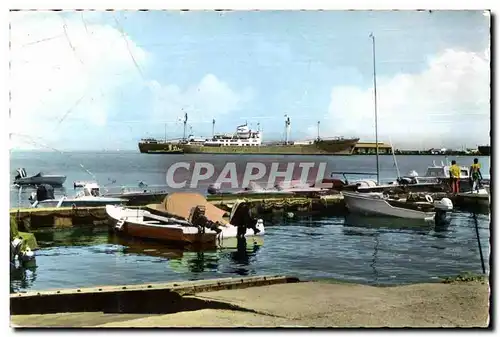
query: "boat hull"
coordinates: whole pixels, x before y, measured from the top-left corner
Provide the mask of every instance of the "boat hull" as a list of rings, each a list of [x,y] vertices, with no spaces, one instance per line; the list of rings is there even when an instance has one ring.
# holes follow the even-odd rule
[[[144,218],[149,212],[137,209],[129,209],[119,206],[107,205],[106,210],[110,227],[114,232],[122,235],[158,241],[162,241],[188,245],[191,244],[202,244],[223,245],[225,241],[229,241],[237,236],[237,227],[230,225],[221,228],[223,232],[219,233],[206,228],[204,233],[200,233],[198,227],[173,224],[162,224],[155,222],[148,223],[144,221]],[[256,235],[251,228],[247,230],[245,237],[261,236],[264,235],[264,227],[262,222],[259,222],[256,227],[261,231]],[[119,226],[120,220],[123,220],[123,225]]]
[[[141,153],[174,154],[216,154],[261,155],[346,155],[352,154],[355,147],[359,140],[358,138],[352,138],[348,139],[328,140],[317,141],[312,144],[302,145],[275,145],[253,146],[212,146],[194,145],[176,144],[161,142],[154,143],[150,142],[140,142],[138,145]]]
[[[350,212],[366,215],[386,216],[391,217],[413,219],[418,219],[430,221],[434,218],[434,212],[425,212],[409,209],[403,209],[391,206],[386,200],[381,198],[379,199],[374,198],[372,193],[356,193],[342,192],[346,206]]]
[[[47,184],[53,186],[62,186],[66,180],[66,176],[59,176],[53,175],[55,176],[51,176],[29,177],[16,179],[13,184],[22,185],[36,185]]]
[[[121,233],[130,236],[161,241],[178,242],[186,244],[207,244],[216,242],[216,233],[207,233],[203,234],[199,233],[184,233],[182,228],[176,228],[156,227],[149,225],[142,224],[129,221],[125,221],[124,227]]]

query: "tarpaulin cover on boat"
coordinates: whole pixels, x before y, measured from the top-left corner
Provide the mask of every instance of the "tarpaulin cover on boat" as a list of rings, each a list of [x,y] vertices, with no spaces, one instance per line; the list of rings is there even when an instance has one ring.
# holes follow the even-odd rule
[[[219,222],[225,224],[229,222],[222,218],[226,212],[209,203],[203,195],[196,193],[182,192],[168,194],[161,204],[151,204],[146,207],[152,210],[167,213],[171,215],[185,219],[189,219],[192,209],[197,206],[205,206],[205,216],[210,220],[214,222]]]

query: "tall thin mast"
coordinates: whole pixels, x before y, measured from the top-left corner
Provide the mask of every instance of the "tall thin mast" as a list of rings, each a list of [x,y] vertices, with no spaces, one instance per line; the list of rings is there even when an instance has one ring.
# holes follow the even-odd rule
[[[285,114],[286,119],[285,122],[285,145],[287,145],[289,140],[290,124],[290,119],[287,114],[286,116]]]
[[[212,126],[212,137],[214,137],[215,133],[215,119],[213,119]]]
[[[185,113],[184,120],[183,124],[184,124],[183,140],[186,140],[186,128],[188,117],[187,113]]]
[[[379,153],[378,130],[378,124],[377,107],[377,103],[376,70],[375,45],[375,37],[372,32],[371,34],[370,32],[370,36],[372,39],[373,61],[373,71],[374,93],[374,102],[375,124],[375,130],[376,152],[376,156],[377,178],[377,184],[381,183],[380,182],[380,178],[379,157]]]
[[[320,138],[320,121],[318,121],[317,124],[317,139],[319,142]]]

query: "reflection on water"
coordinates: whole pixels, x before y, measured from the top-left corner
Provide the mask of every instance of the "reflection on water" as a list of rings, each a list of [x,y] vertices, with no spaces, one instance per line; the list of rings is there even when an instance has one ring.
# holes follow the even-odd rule
[[[36,271],[37,267],[33,267],[27,268],[20,266],[16,266],[11,263],[10,266],[10,291],[11,293],[23,291],[32,287],[35,282],[37,278],[37,273]]]
[[[85,228],[74,228],[62,230],[47,230],[37,231],[36,236],[37,242],[40,247],[69,246],[84,246],[104,244],[108,242],[107,234],[108,230],[105,228],[83,227]]]
[[[376,268],[376,264],[378,251],[379,241],[379,234],[376,235],[374,235],[375,241],[374,249],[373,253],[373,257],[371,265],[373,272],[374,277],[373,280],[376,285],[378,282],[378,272]]]
[[[472,218],[476,232],[476,235],[478,243],[478,248],[480,255],[482,270],[484,274],[486,271],[485,263],[482,249],[480,233],[479,232],[479,224],[478,217],[476,213],[472,213]]]

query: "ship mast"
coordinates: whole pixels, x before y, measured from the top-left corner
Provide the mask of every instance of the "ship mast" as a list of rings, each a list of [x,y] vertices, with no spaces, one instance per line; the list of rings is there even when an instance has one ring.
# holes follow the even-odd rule
[[[317,139],[319,142],[320,138],[320,121],[318,121],[317,124]]]
[[[375,45],[375,37],[372,32],[371,34],[370,32],[370,37],[372,40],[373,62],[373,71],[374,93],[374,103],[375,125],[375,131],[376,153],[376,157],[377,179],[377,184],[380,184],[380,180],[379,157],[379,153],[378,132],[378,128],[377,105],[377,99],[376,82],[376,78]]]
[[[284,116],[286,117],[285,124],[285,145],[289,144],[288,143],[290,130],[290,118],[286,115]]]
[[[215,132],[215,119],[213,119],[212,124],[212,138],[214,138]]]
[[[183,125],[184,123],[183,139],[185,142],[186,138],[186,128],[188,117],[187,113],[185,113],[184,120]]]

